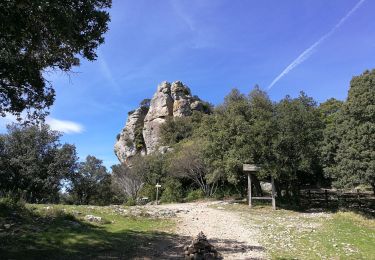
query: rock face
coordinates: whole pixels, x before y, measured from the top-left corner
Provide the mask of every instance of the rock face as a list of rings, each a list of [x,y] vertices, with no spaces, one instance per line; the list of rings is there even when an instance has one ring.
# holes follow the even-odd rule
[[[144,122],[143,135],[146,147],[147,154],[154,152],[159,144],[160,130],[160,126],[166,121],[167,117],[173,115],[173,107],[174,101],[171,95],[171,87],[170,83],[166,82],[162,82],[158,87],[157,91],[151,100],[149,110],[145,118]]]
[[[180,81],[171,83],[167,82],[162,82],[158,87],[149,104],[142,104],[141,107],[130,113],[126,124],[119,136],[115,146],[115,152],[120,162],[129,164],[130,158],[137,154],[149,154],[158,150],[162,151],[167,151],[169,147],[164,147],[160,146],[160,126],[170,117],[181,117],[190,116],[194,110],[203,112],[207,112],[207,106],[198,97],[192,96],[189,88]]]
[[[144,120],[146,116],[148,111],[147,107],[142,106],[129,114],[125,127],[122,130],[118,137],[117,141],[115,144],[114,149],[115,153],[120,161],[121,162],[127,163],[128,158],[132,157],[138,153],[145,154],[146,152],[144,147],[138,148],[136,141],[136,136],[142,135],[143,128],[144,124]]]

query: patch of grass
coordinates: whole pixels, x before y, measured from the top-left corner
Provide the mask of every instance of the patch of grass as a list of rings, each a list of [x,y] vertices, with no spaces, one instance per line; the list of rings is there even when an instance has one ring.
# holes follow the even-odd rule
[[[367,218],[352,212],[299,212],[288,210],[278,210],[274,211],[268,206],[258,206],[250,210],[247,205],[240,204],[238,205],[227,205],[226,209],[236,211],[241,215],[245,222],[256,224],[256,228],[260,228],[262,236],[260,239],[272,259],[375,259],[375,220],[372,218]]]
[[[315,232],[308,236],[302,236],[298,243],[298,247],[306,256],[311,255],[318,257],[326,257],[330,258],[335,257],[355,259],[375,259],[375,221],[366,219],[354,213],[343,212],[339,212],[334,214],[332,218],[329,221],[322,223],[321,227]],[[316,250],[309,250],[312,246]]]
[[[0,215],[0,259],[81,259],[104,258],[128,259],[132,257],[142,257],[152,255],[156,242],[160,243],[164,242],[172,244],[176,239],[168,230],[172,231],[175,225],[172,221],[164,219],[154,219],[143,217],[133,217],[123,216],[110,207],[54,205],[27,205],[21,210],[17,209]],[[84,220],[86,215],[92,215],[101,217],[101,222],[88,222]]]

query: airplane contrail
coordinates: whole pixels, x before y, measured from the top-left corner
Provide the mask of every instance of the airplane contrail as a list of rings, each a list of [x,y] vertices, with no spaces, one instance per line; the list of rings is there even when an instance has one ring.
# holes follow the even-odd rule
[[[268,87],[268,89],[271,89],[279,80],[304,61],[311,56],[315,49],[329,37],[352,15],[366,0],[360,0],[344,17],[340,19],[340,20],[329,32],[325,34],[317,41],[304,51],[290,64],[276,77]]]

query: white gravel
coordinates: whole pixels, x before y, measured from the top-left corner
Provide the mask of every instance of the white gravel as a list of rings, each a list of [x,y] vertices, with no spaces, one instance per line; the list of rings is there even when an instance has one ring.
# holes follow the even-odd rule
[[[222,255],[224,259],[263,259],[267,258],[265,250],[260,243],[260,231],[255,223],[244,223],[238,214],[224,210],[220,202],[198,202],[194,203],[160,205],[157,207],[173,210],[177,210],[178,223],[177,228],[177,234],[182,236],[194,238],[201,230],[206,235],[209,241]],[[192,241],[186,241],[189,243]]]

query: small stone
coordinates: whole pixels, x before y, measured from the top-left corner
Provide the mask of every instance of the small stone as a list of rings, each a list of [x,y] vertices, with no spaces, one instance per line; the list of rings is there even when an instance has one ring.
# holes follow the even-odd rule
[[[90,222],[101,222],[102,220],[102,218],[98,216],[91,215],[87,215],[83,218],[86,220]]]

